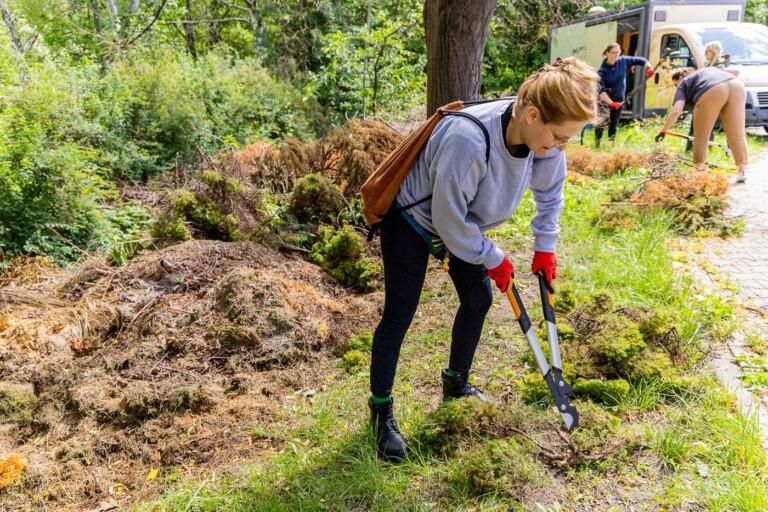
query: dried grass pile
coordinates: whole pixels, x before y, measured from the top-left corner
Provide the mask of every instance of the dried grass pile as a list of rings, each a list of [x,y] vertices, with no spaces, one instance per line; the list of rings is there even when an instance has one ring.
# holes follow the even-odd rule
[[[281,440],[250,437],[249,430],[255,425],[280,426],[280,409],[301,398],[299,391],[323,387],[336,364],[334,354],[349,338],[373,326],[377,296],[356,297],[308,262],[288,258],[253,242],[190,241],[137,257],[126,267],[113,267],[98,259],[86,261],[74,272],[28,286],[0,287],[0,413],[6,422],[0,433],[0,447],[18,453],[26,464],[21,480],[4,490],[3,503],[10,509],[45,508],[89,510],[108,498],[122,505],[158,492],[163,482],[146,482],[149,468],[224,466],[255,457]],[[126,492],[115,494],[109,482],[121,482]]]

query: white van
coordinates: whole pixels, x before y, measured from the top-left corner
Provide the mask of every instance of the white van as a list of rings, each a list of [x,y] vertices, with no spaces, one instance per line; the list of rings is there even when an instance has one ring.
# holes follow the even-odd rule
[[[673,68],[688,66],[700,68],[705,65],[704,46],[711,41],[719,41],[727,58],[726,65],[729,69],[737,69],[747,88],[746,126],[763,126],[768,132],[768,26],[742,22],[745,2],[738,0],[685,1],[675,0],[652,0],[615,11],[599,13],[552,30],[550,42],[550,59],[574,55],[598,68],[603,59],[602,52],[609,43],[618,42],[626,55],[646,56],[657,72],[647,81],[642,69],[635,70],[634,76],[628,76],[628,94],[636,90],[621,116],[628,118],[641,118],[654,115],[665,115],[671,106],[674,88],[670,78]]]

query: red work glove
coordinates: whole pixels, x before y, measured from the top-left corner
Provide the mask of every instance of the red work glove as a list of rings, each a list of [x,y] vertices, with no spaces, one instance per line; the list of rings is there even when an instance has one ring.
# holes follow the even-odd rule
[[[535,251],[532,266],[532,272],[535,274],[543,273],[550,288],[551,288],[553,279],[556,278],[557,262],[555,253],[551,252],[543,252]]]
[[[621,109],[623,104],[622,102],[615,101],[609,104],[610,108],[614,109],[619,110]]]
[[[653,76],[654,76],[655,72],[653,68],[649,67],[647,67],[646,70],[646,77],[649,78]]]
[[[508,258],[504,257],[503,261],[495,268],[486,270],[486,274],[495,282],[497,287],[504,293],[506,292],[510,282],[510,279],[514,277],[514,267]]]

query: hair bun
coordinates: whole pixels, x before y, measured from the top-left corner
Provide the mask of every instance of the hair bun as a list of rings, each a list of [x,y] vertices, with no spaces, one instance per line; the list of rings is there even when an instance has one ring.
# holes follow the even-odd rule
[[[541,71],[546,72],[555,71],[568,72],[572,72],[574,67],[577,65],[577,61],[575,57],[570,57],[562,58],[558,57],[552,64],[546,64],[542,67]]]

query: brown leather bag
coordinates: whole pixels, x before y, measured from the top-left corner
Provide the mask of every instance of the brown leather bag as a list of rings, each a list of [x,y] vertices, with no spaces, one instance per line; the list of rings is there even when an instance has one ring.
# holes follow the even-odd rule
[[[440,108],[422,124],[408,135],[385,159],[368,178],[362,186],[362,194],[365,219],[372,226],[382,221],[392,204],[402,183],[414,165],[419,155],[429,139],[437,123],[442,119],[444,112],[457,111],[464,108],[464,101],[455,101]]]

